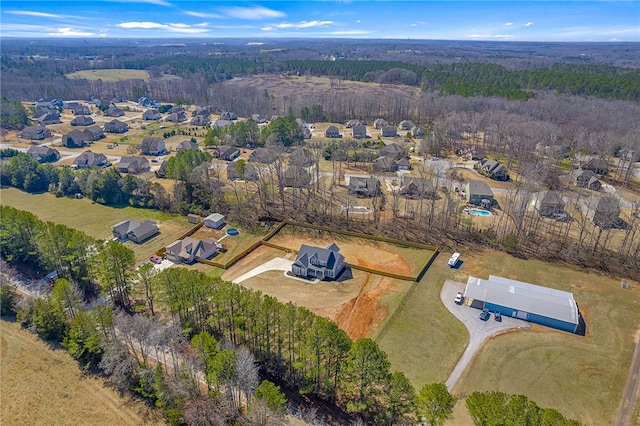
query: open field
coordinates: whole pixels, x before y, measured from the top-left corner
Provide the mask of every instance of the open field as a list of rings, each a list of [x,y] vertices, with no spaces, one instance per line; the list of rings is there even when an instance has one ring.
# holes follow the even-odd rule
[[[521,260],[499,252],[487,250],[477,253],[463,254],[463,273],[486,278],[490,274],[502,276],[573,292],[585,320],[587,328],[586,336],[579,336],[535,325],[529,330],[515,331],[493,339],[480,351],[453,391],[461,397],[477,390],[497,390],[513,394],[524,394],[541,406],[556,408],[568,417],[575,418],[587,424],[612,424],[616,417],[618,405],[625,383],[635,343],[634,338],[640,326],[640,287],[635,282],[630,289],[621,289],[619,279],[585,272],[561,265],[534,260]],[[436,270],[435,264],[429,272]]]
[[[147,260],[158,249],[170,243],[193,226],[187,222],[186,217],[173,214],[163,213],[156,210],[128,207],[120,208],[109,207],[94,203],[88,199],[57,198],[52,194],[48,193],[38,194],[30,194],[22,192],[14,188],[3,188],[0,192],[0,203],[33,213],[42,220],[56,222],[84,232],[95,238],[106,239],[112,236],[111,226],[125,219],[140,220],[153,220],[159,222],[160,234],[140,245],[130,242],[125,244],[135,252],[138,263]]]
[[[17,323],[0,321],[0,377],[0,422],[3,426],[22,425],[76,425],[80,424],[103,425],[138,425],[143,424],[160,425],[165,423],[161,413],[138,401],[122,398],[113,390],[105,386],[104,380],[90,376],[84,376],[78,365],[65,351],[52,349],[35,335],[20,329]]]
[[[318,246],[326,246],[334,242],[340,247],[340,251],[345,257],[347,263],[387,272],[409,276],[416,276],[433,253],[429,250],[403,246],[385,242],[380,242],[363,238],[299,227],[292,225],[287,225],[268,241],[294,251],[299,250],[301,244],[312,244]]]
[[[98,70],[84,70],[66,74],[66,78],[73,79],[100,80],[106,82],[113,82],[137,79],[148,81],[150,77],[148,72],[144,70],[122,69],[102,69]]]

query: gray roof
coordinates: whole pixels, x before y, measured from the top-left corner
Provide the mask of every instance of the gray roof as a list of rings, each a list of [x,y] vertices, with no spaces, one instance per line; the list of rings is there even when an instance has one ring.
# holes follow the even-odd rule
[[[302,244],[299,251],[294,264],[298,264],[306,268],[321,269],[311,264],[310,259],[315,256],[321,263],[326,264],[326,269],[333,269],[339,257],[343,257],[339,252],[339,248],[334,242],[326,248],[311,246]]]
[[[141,223],[137,221],[133,220],[125,220],[116,224],[112,227],[114,232],[116,232],[121,235],[124,235],[130,232],[141,225]]]
[[[278,154],[272,151],[267,148],[258,148],[253,152],[249,155],[249,161],[262,163],[265,164],[271,164],[275,162],[278,158]]]
[[[465,298],[471,298],[554,319],[577,325],[579,320],[577,305],[572,293],[495,276],[489,276],[489,280],[482,279],[470,276],[468,280],[465,292]]]
[[[79,167],[90,167],[99,166],[103,165],[107,163],[107,158],[104,154],[100,153],[95,153],[90,150],[87,150],[74,159],[73,164]]]
[[[212,213],[203,220],[210,220],[214,222],[224,221],[224,219],[225,219],[223,215],[219,213]]]
[[[176,150],[176,151],[187,150],[199,150],[199,148],[198,144],[192,141],[188,140],[180,142],[181,143],[177,145]]]
[[[480,196],[488,196],[493,197],[493,193],[491,189],[485,182],[481,181],[468,181],[469,189],[469,193],[473,195]]]

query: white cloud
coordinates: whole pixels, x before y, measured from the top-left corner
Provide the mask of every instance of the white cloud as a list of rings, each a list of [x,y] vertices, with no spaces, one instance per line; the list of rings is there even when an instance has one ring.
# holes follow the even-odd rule
[[[76,29],[74,28],[67,27],[65,28],[60,28],[53,30],[55,31],[47,35],[54,36],[77,36],[82,37],[95,36],[96,34],[94,33]]]
[[[505,26],[511,26],[514,24],[512,22],[509,22],[505,23]]]
[[[146,22],[127,22],[116,24],[117,27],[128,29],[159,29],[171,32],[190,34],[195,34],[208,32],[209,30],[201,27],[208,25],[209,24],[196,24],[195,26],[179,23],[173,23],[165,24],[154,22],[144,21]]]
[[[70,16],[47,13],[32,11],[7,11],[6,13],[17,15],[29,16],[33,17],[46,18],[61,19],[69,17]]]
[[[471,34],[467,36],[468,38],[477,39],[501,39],[512,40],[516,38],[515,35],[509,34],[492,34],[494,35],[488,34]]]
[[[356,20],[356,23],[361,23],[361,20]]]
[[[424,21],[417,21],[408,25],[411,27],[415,27],[425,25],[428,23]]]
[[[234,17],[239,19],[254,20],[268,19],[279,18],[286,16],[286,14],[280,11],[275,10],[266,8],[261,6],[257,6],[255,7],[234,7],[230,8],[222,9],[222,12],[229,16]]]
[[[298,29],[306,28],[319,27],[333,24],[333,21],[319,21],[315,20],[313,21],[302,21],[298,23],[283,23],[276,25],[276,28],[281,29],[287,29],[291,28]]]
[[[184,11],[184,14],[195,17],[202,18],[220,18],[223,16],[222,15],[210,13],[205,13],[190,11]]]
[[[525,25],[525,27],[529,27],[533,25],[533,23],[531,22],[527,22]]]

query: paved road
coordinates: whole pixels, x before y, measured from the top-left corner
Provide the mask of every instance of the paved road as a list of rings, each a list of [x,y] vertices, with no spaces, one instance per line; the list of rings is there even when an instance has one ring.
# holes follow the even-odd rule
[[[492,337],[512,329],[529,328],[530,324],[528,322],[508,317],[502,317],[502,322],[495,321],[493,316],[487,321],[483,321],[478,318],[480,310],[464,305],[456,305],[454,299],[457,292],[464,292],[465,284],[447,279],[440,294],[443,303],[465,326],[469,332],[470,338],[469,343],[458,363],[445,383],[449,391],[453,389],[475,356],[478,351],[486,341]]]
[[[614,426],[630,426],[632,423],[633,410],[640,388],[640,328],[636,335],[636,346],[632,360],[629,373],[619,408],[618,415]]]

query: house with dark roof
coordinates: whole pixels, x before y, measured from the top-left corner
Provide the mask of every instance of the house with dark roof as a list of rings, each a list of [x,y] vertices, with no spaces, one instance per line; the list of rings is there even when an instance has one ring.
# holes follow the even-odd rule
[[[58,151],[48,146],[41,146],[35,145],[28,148],[27,154],[33,158],[40,163],[50,162],[54,162],[60,160],[60,155]]]
[[[536,146],[536,151],[540,154],[550,157],[557,158],[561,159],[568,158],[571,151],[571,149],[568,145],[556,144],[548,144],[538,143]]]
[[[377,118],[376,120],[375,118],[373,125],[375,129],[382,129],[383,126],[387,125],[387,121],[382,118]]]
[[[40,124],[42,125],[57,124],[61,123],[60,116],[60,114],[55,110],[51,110],[37,117],[36,121]]]
[[[253,162],[265,164],[271,164],[275,163],[279,156],[273,151],[267,148],[258,148],[250,154],[249,158],[249,162]]]
[[[592,171],[597,174],[608,174],[608,163],[606,159],[600,158],[593,158],[588,161],[581,164],[581,170],[588,170]]]
[[[259,177],[257,169],[255,165],[250,163],[238,162],[229,162],[227,168],[227,179],[231,181],[237,180],[246,181],[258,181],[258,177]]]
[[[564,210],[565,204],[560,195],[557,191],[543,191],[532,194],[530,204],[531,210],[537,212],[540,217],[546,218],[551,217],[562,218],[566,218],[566,214]]]
[[[68,148],[79,148],[89,146],[93,141],[86,133],[80,130],[76,129],[64,135],[63,135],[61,143],[63,147],[64,146]]]
[[[266,118],[259,114],[253,114],[251,117],[252,120],[258,124],[262,124],[267,122]]]
[[[313,165],[314,161],[312,153],[308,150],[304,148],[298,147],[291,152],[288,157],[288,161],[290,165],[293,165],[303,167],[309,167]]]
[[[491,178],[495,180],[505,181],[509,179],[508,172],[507,168],[501,164],[497,161],[492,159],[485,158],[476,163],[476,169],[482,174]]]
[[[291,274],[307,278],[330,279],[336,279],[344,269],[345,265],[345,259],[343,255],[339,253],[339,248],[334,242],[325,248],[311,246],[302,244],[296,258],[291,267]]]
[[[219,118],[222,120],[227,120],[231,121],[239,119],[238,118],[238,117],[235,113],[227,111],[225,111],[221,113]]]
[[[178,152],[185,150],[198,150],[200,149],[197,143],[190,140],[187,140],[180,142],[177,146],[175,150]]]
[[[583,170],[577,169],[571,171],[568,177],[570,182],[578,187],[587,188],[594,191],[600,191],[602,187],[601,183],[594,172],[590,170]]]
[[[283,187],[300,188],[305,188],[311,185],[312,178],[310,173],[304,168],[299,166],[288,166],[282,173],[280,177],[279,182]]]
[[[87,150],[74,159],[73,164],[78,169],[97,167],[104,167],[110,164],[107,159],[105,155],[101,153],[95,153],[90,150]]]
[[[209,117],[211,114],[211,108],[207,107],[197,107],[192,113],[192,117],[195,117],[199,115]]]
[[[182,111],[181,112],[177,112],[169,114],[165,119],[165,122],[168,122],[179,123],[187,120],[186,112]]]
[[[31,140],[41,140],[52,137],[52,133],[49,129],[42,125],[38,125],[25,127],[20,134],[20,138]]]
[[[379,172],[393,172],[398,170],[397,160],[391,156],[383,156],[379,157],[373,161],[373,167],[374,171]]]
[[[410,164],[409,160],[405,157],[395,161],[398,170],[409,170],[410,168]]]
[[[303,128],[307,127],[307,125],[306,121],[301,118],[296,118],[296,125],[297,123],[298,127]]]
[[[159,120],[162,118],[162,114],[156,109],[147,109],[142,115],[142,119],[145,120],[149,121],[154,120]]]
[[[148,155],[152,156],[163,155],[167,153],[165,146],[164,140],[160,138],[146,137],[145,136],[140,147],[142,155]]]
[[[112,105],[108,109],[104,111],[103,115],[109,117],[120,117],[125,115],[124,111]]]
[[[240,154],[240,150],[236,147],[227,145],[222,145],[215,148],[213,153],[214,157],[219,158],[226,161],[232,161],[237,158]]]
[[[410,131],[413,138],[420,138],[424,136],[424,127],[422,126],[413,126]]]
[[[219,119],[214,122],[213,125],[214,128],[223,128],[228,126],[232,124],[233,122],[230,120]]]
[[[155,171],[156,177],[161,178],[165,178],[166,174],[166,170],[168,163],[168,161],[167,160],[163,160],[160,165],[159,168]]]
[[[208,259],[214,255],[218,248],[218,244],[212,239],[199,240],[190,236],[188,236],[181,240],[177,240],[165,247],[165,256],[170,260],[174,262],[190,264],[200,259]]]
[[[120,161],[116,166],[117,171],[121,173],[126,173],[137,174],[143,172],[150,171],[150,166],[148,161],[145,157],[135,156],[125,156],[127,157],[122,157]]]
[[[310,128],[308,127],[304,127],[302,130],[302,134],[304,139],[311,139],[312,135],[312,132]]]
[[[342,136],[339,131],[337,127],[333,125],[331,125],[326,129],[325,133],[325,137],[328,138],[341,138]]]
[[[397,135],[397,130],[396,126],[388,125],[384,125],[381,129],[381,136],[384,137],[396,137]]]
[[[379,149],[379,156],[387,156],[391,157],[395,159],[400,159],[406,157],[406,153],[404,148],[399,144],[395,143],[391,143]]]
[[[595,195],[593,195],[581,203],[580,207],[583,212],[593,223],[601,228],[609,228],[615,226],[620,221],[619,217],[621,210],[618,198],[611,196],[600,197]]]
[[[88,115],[92,114],[88,106],[79,104],[77,105],[76,105],[71,108],[75,116],[76,115]]]
[[[62,107],[64,103],[61,100],[53,98],[39,98],[35,103],[36,108],[40,107],[44,107],[53,109],[58,107]]]
[[[349,178],[348,191],[349,193],[357,196],[363,198],[377,197],[382,194],[380,180],[374,177],[360,177],[352,176]]]
[[[185,110],[181,106],[175,105],[174,105],[166,112],[169,114],[171,114],[178,113],[176,114],[185,113],[186,116],[186,114]]]
[[[191,119],[191,125],[196,126],[206,126],[210,124],[211,120],[209,116],[203,115],[197,115]]]
[[[94,124],[94,122],[93,118],[89,116],[80,115],[78,116],[77,116],[70,122],[71,126],[89,126]]]
[[[362,125],[366,124],[361,120],[357,119],[351,119],[353,120],[349,120],[345,123],[345,127],[348,128],[352,128],[356,126]]]
[[[133,220],[125,220],[112,226],[113,237],[123,241],[130,240],[138,244],[140,244],[156,235],[160,233],[157,223],[149,220],[142,222],[143,223]]]
[[[365,139],[369,137],[367,134],[366,126],[362,124],[358,124],[353,126],[352,127],[352,137],[356,139]]]
[[[95,125],[83,129],[83,132],[91,139],[89,140],[95,141],[100,139],[105,138],[104,132],[103,131],[99,126]]]
[[[128,132],[129,128],[127,124],[118,120],[113,120],[104,124],[104,131],[108,133],[123,133]]]
[[[469,181],[466,185],[465,191],[466,197],[466,201],[471,204],[479,205],[481,206],[488,207],[492,205],[494,201],[494,195],[491,189],[485,182],[481,181]]]
[[[437,194],[432,181],[424,178],[408,177],[404,177],[399,192],[399,194],[406,198],[413,199],[434,199],[438,198]]]
[[[408,120],[404,120],[399,123],[399,128],[404,131],[410,131],[415,125],[412,121]]]

